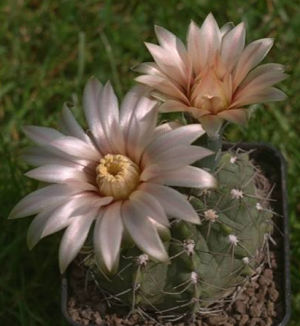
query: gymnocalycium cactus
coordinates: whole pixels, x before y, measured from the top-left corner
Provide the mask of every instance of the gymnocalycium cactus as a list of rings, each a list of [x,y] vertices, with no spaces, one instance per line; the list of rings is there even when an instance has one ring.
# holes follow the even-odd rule
[[[165,240],[165,245],[168,249],[170,259],[168,265],[151,261],[148,256],[134,248],[124,248],[121,253],[119,271],[108,279],[102,275],[94,264],[92,258],[87,262],[102,289],[110,293],[110,298],[120,310],[120,306],[150,310],[162,319],[175,319],[198,312],[209,312],[212,305],[214,310],[217,303],[222,306],[223,299],[234,292],[238,285],[242,285],[247,276],[251,276],[258,266],[270,233],[272,232],[272,213],[268,206],[267,189],[260,171],[254,166],[249,158],[249,153],[237,152],[231,152],[223,153],[215,172],[219,187],[213,190],[206,190],[189,195],[189,198],[201,218],[202,224],[196,225],[183,221],[173,220],[170,237]]]

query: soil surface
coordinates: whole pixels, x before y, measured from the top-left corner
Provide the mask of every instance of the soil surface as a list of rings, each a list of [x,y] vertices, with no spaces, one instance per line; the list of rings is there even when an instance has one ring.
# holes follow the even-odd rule
[[[261,271],[254,276],[249,281],[237,295],[234,301],[226,303],[222,312],[208,315],[196,315],[194,320],[189,320],[173,322],[165,322],[155,321],[150,319],[146,320],[139,314],[133,314],[128,317],[117,316],[116,314],[107,314],[105,305],[101,301],[102,297],[98,289],[92,281],[85,285],[85,269],[74,264],[71,271],[70,290],[67,307],[68,313],[72,320],[78,323],[78,325],[100,326],[138,326],[147,325],[156,326],[160,325],[169,326],[174,325],[183,326],[269,326],[278,324],[278,317],[282,317],[281,305],[276,304],[279,300],[280,295],[277,285],[280,281],[279,271],[275,253],[271,251],[270,256],[271,267],[267,262],[262,266]]]

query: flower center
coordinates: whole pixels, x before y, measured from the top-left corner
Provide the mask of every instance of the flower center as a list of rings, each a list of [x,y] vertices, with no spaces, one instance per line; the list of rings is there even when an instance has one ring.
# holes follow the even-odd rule
[[[139,182],[140,170],[137,164],[133,162],[125,156],[118,154],[115,155],[111,154],[107,154],[101,159],[99,164],[96,168],[97,175],[96,180],[101,194],[105,196],[112,196],[116,200],[129,198],[128,197],[137,186]]]
[[[225,77],[222,79],[217,76],[216,72],[212,69],[207,69],[207,71],[197,77],[192,88],[191,97],[191,104],[195,107],[206,110],[212,114],[216,114],[219,112],[227,109],[229,103],[229,99],[227,98],[226,91],[229,87],[228,82]]]

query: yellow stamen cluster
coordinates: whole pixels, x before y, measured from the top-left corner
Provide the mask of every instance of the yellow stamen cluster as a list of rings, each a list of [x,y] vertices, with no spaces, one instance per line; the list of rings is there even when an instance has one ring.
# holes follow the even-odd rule
[[[107,154],[101,159],[99,164],[96,168],[97,175],[96,179],[100,192],[104,196],[111,196],[118,200],[123,199],[127,199],[132,192],[137,186],[139,182],[140,172],[139,166],[130,160],[130,159],[123,155],[117,154],[115,155],[111,154]]]

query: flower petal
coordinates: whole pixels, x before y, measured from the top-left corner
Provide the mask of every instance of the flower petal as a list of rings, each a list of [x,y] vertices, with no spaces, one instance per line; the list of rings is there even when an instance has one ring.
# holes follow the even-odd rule
[[[256,98],[260,101],[265,99],[272,100],[269,95],[275,94],[274,98],[282,97],[282,95],[272,89],[273,90],[269,91],[269,87],[278,82],[286,78],[287,75],[283,73],[283,69],[282,65],[274,64],[266,64],[260,66],[253,70],[243,82],[237,90],[234,96],[234,99],[231,107],[235,107],[247,104],[252,102]]]
[[[150,75],[142,75],[135,78],[136,81],[151,87],[159,91],[177,99],[182,101],[187,104],[189,103],[189,102],[183,91],[172,81],[166,76]]]
[[[248,92],[250,88],[256,90],[261,88],[265,88],[271,86],[276,83],[286,78],[288,76],[284,72],[284,67],[279,64],[270,63],[268,64],[260,65],[260,66],[251,71],[241,84],[238,89],[238,93],[242,92],[246,87]]]
[[[122,214],[124,225],[126,229],[138,247],[147,254],[153,258],[162,261],[167,261],[168,257],[166,250],[160,238],[156,229],[151,221],[147,217],[144,211],[140,210],[138,206],[132,201],[126,201],[122,207]]]
[[[86,184],[81,184],[81,187],[63,184],[55,184],[37,190],[31,193],[26,196],[14,207],[9,216],[9,218],[19,218],[24,217],[35,214],[46,208],[50,207],[54,207],[58,206],[61,202],[65,201],[67,197],[73,194],[81,192],[85,190],[90,190],[94,188],[92,185]]]
[[[42,238],[56,232],[68,225],[72,216],[76,216],[81,215],[92,209],[97,209],[110,203],[114,199],[111,197],[101,197],[97,194],[93,194],[89,192],[79,194],[75,195],[69,198],[69,201],[56,209],[51,216],[47,222],[42,233]]]
[[[62,137],[64,137],[64,135],[58,131],[52,128],[35,126],[28,125],[28,126],[23,127],[23,130],[27,137],[29,138],[37,144],[40,145],[48,145],[49,143]]]
[[[284,93],[280,90],[276,88],[272,87],[269,88],[263,89],[257,92],[246,94],[233,102],[234,103],[230,106],[233,108],[235,107],[239,107],[243,105],[248,105],[258,103],[274,101],[281,101],[285,99],[286,99],[286,94]]]
[[[161,73],[157,64],[153,62],[146,62],[139,64],[132,68],[132,69],[134,72],[138,72],[143,74],[156,75],[161,75]]]
[[[100,117],[100,97],[102,89],[102,85],[95,77],[91,77],[85,87],[83,97],[83,107],[85,116],[90,130],[96,142],[102,153],[106,153],[111,151],[110,145],[108,139],[107,139],[103,129],[102,124]]]
[[[132,117],[130,127],[128,130],[127,141],[127,151],[129,154],[129,156],[133,158],[135,162],[139,162],[142,154],[148,143],[152,140],[152,136],[157,122],[157,110],[158,109],[154,108],[148,112],[142,119],[139,119],[135,116]]]
[[[79,195],[71,196],[67,202],[61,205],[54,209],[49,209],[38,214],[34,219],[29,228],[27,236],[27,241],[29,249],[33,248],[41,238],[45,237],[51,234],[59,231],[66,227],[71,223],[70,216],[75,213],[78,208],[81,207],[84,201],[85,205],[90,207],[89,198],[90,195],[84,194]]]
[[[149,156],[158,155],[163,152],[178,145],[183,145],[187,146],[197,139],[202,136],[205,132],[200,124],[189,124],[191,125],[180,126],[162,134],[153,139],[153,140],[147,147],[145,155]]]
[[[189,146],[183,145],[181,146],[171,147],[170,149],[154,155],[148,155],[146,162],[146,166],[143,171],[140,177],[141,180],[146,181],[166,171],[180,168],[202,159],[214,153],[210,150],[199,146]]]
[[[198,75],[205,63],[204,62],[204,58],[202,55],[202,35],[200,29],[195,22],[191,21],[188,31],[187,36],[187,42],[188,54],[192,63],[193,69],[195,74]]]
[[[51,164],[61,165],[65,166],[74,167],[82,166],[88,169],[91,164],[91,161],[76,159],[67,155],[62,152],[56,151],[55,152],[48,146],[36,146],[34,147],[30,147],[24,150],[22,154],[22,158],[29,164],[36,166]]]
[[[154,183],[163,184],[171,186],[187,187],[204,188],[212,188],[216,187],[216,181],[214,177],[203,169],[198,168],[191,166],[186,167],[182,168],[163,173],[159,176],[149,180],[149,182]]]
[[[221,35],[217,22],[211,12],[206,18],[203,23],[200,30],[201,34],[201,39],[202,59],[201,68],[202,68],[208,63],[215,59],[215,56],[220,47],[221,43]]]
[[[93,182],[93,178],[85,172],[77,168],[59,165],[51,164],[53,165],[44,165],[31,170],[24,175],[34,179],[46,182],[53,183],[64,183],[71,180],[75,181],[88,182]]]
[[[145,92],[145,87],[143,86],[133,87],[133,89],[127,93],[121,105],[121,113],[120,122],[125,138],[127,144],[129,143],[128,139],[129,135],[138,132],[139,126],[139,121],[152,121],[154,108],[158,101],[153,100],[146,96],[150,92]]]
[[[233,90],[235,90],[238,86],[241,83],[248,73],[252,69],[261,62],[270,50],[273,44],[273,39],[267,38],[263,39],[257,40],[253,42],[246,46],[240,57],[233,73]]]
[[[220,28],[221,38],[223,39],[224,36],[234,28],[234,24],[231,22],[229,22],[225,24]]]
[[[245,28],[244,23],[241,23],[238,25],[225,35],[222,40],[221,53],[222,62],[227,66],[227,70],[231,71],[239,57],[245,45]]]
[[[140,111],[137,116],[143,116],[152,108],[154,104],[152,100],[148,98],[145,94],[150,93],[146,91],[146,87],[141,85],[137,85],[132,88],[129,92],[127,92],[121,104],[120,109],[120,124],[124,132],[125,132],[132,117],[132,115],[138,113],[135,111]]]
[[[171,122],[164,123],[160,125],[157,126],[154,131],[153,138],[154,139],[159,136],[163,135],[174,129],[178,128],[178,127],[182,126],[181,124],[175,121],[171,121]]]
[[[143,191],[143,187],[142,189],[137,190],[131,194],[130,199],[131,200],[138,202],[135,204],[139,205],[141,210],[145,211],[145,214],[158,222],[160,224],[167,226],[169,226],[169,222],[167,217],[159,201],[154,197],[150,194],[149,194],[145,191]]]
[[[51,142],[48,144],[76,158],[82,158],[98,162],[100,160],[101,156],[100,152],[93,147],[92,145],[85,142],[77,138],[70,136],[64,136]]]
[[[172,188],[157,184],[147,183],[143,183],[140,189],[145,191],[150,194],[157,199],[164,209],[169,216],[187,221],[196,224],[200,224],[200,221],[199,217],[194,209],[185,196],[180,193]]]
[[[117,152],[124,153],[124,138],[122,133],[120,129],[119,118],[118,100],[114,91],[110,83],[108,81],[102,89],[99,99],[100,100],[99,105],[100,109],[99,110],[99,115],[102,126],[107,140],[111,145],[112,148]],[[112,138],[111,132],[113,129],[114,135]]]
[[[248,114],[246,109],[242,108],[238,109],[233,109],[222,111],[218,114],[218,116],[230,122],[236,123],[241,125],[245,125],[247,123],[248,119]]]
[[[163,29],[165,35],[168,33],[173,36],[173,40],[166,41],[169,45],[166,47],[162,47],[155,44],[144,42],[147,48],[151,54],[154,60],[162,72],[166,75],[174,80],[176,84],[181,85],[185,85],[188,81],[190,77],[188,74],[188,61],[185,48],[181,41],[172,34],[161,27],[156,27],[156,30],[162,31]],[[173,44],[170,46],[171,42]]]
[[[199,118],[200,122],[202,125],[202,126],[207,133],[208,135],[213,137],[217,135],[218,135],[223,123],[222,119],[221,119],[216,115],[206,115]]]
[[[76,256],[79,252],[85,241],[92,223],[96,215],[97,210],[93,209],[95,210],[91,210],[85,214],[80,216],[73,217],[71,223],[68,227],[64,234],[60,244],[59,251],[59,262],[60,272],[63,273],[66,269],[70,263]]]
[[[169,99],[163,103],[159,106],[159,111],[162,112],[180,112],[189,111],[190,107],[179,101]]]
[[[111,272],[117,267],[119,259],[120,249],[121,242],[123,233],[123,222],[121,216],[121,200],[112,204],[105,209],[102,217],[98,217],[95,225],[94,234],[94,245],[96,258],[99,266],[102,260],[109,272]]]
[[[68,106],[66,102],[63,107],[62,114],[62,124],[68,135],[78,138],[84,141],[84,142],[88,142],[92,143],[90,139],[76,120]]]
[[[37,215],[33,220],[30,225],[27,232],[27,244],[29,249],[31,250],[38,242],[42,237],[42,234],[44,230],[45,226],[51,215],[53,211],[48,209],[44,210]]]

